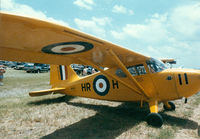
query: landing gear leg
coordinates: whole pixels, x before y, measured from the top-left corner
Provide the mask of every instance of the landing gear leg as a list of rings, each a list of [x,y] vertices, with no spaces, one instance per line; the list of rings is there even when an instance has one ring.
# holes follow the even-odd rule
[[[164,101],[166,102],[162,102],[164,103],[163,108],[168,111],[174,111],[175,109],[176,108],[174,103],[169,101],[170,102]]]
[[[151,101],[149,102],[150,112],[152,113],[148,114],[148,115],[146,119],[148,124],[155,127],[161,127],[163,124],[163,120],[162,116],[158,113],[158,102],[156,101]]]

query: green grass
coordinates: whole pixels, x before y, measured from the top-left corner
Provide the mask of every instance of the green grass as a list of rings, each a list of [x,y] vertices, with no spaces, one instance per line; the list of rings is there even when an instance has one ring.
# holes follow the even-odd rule
[[[159,139],[173,139],[175,137],[175,133],[173,129],[169,128],[164,128],[166,129],[161,129],[161,131],[159,133],[158,137],[155,138]]]
[[[25,71],[19,70],[8,69],[5,74],[4,77],[5,77],[3,81],[4,82],[4,86],[0,86],[0,96],[1,98],[5,96],[14,96],[27,95],[29,91],[38,90],[43,89],[50,88],[49,81],[49,73],[38,73],[40,74],[26,73]]]
[[[19,139],[24,138],[94,138],[116,138],[120,139],[129,138],[138,138],[167,139],[180,138],[180,136],[198,138],[199,136],[199,125],[200,109],[199,105],[200,99],[200,94],[195,95],[188,99],[188,103],[185,105],[183,100],[179,100],[175,101],[176,107],[176,111],[170,112],[162,112],[162,104],[158,106],[164,118],[164,125],[160,128],[154,128],[146,124],[145,118],[149,111],[147,103],[142,109],[138,103],[127,103],[104,101],[85,98],[58,95],[37,97],[29,97],[27,92],[49,88],[49,73],[33,74],[29,74],[22,71],[11,70],[9,69],[5,75],[4,86],[0,86],[0,138],[6,139],[11,138]]]

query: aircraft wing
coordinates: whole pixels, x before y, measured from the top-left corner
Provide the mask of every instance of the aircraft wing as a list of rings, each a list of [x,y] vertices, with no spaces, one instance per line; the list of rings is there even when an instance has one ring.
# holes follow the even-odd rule
[[[63,65],[68,65],[74,63],[86,64],[82,62],[89,61],[87,62],[91,63],[100,67],[112,67],[116,65],[111,58],[110,49],[120,59],[123,64],[127,66],[131,63],[133,63],[147,59],[148,57],[121,47],[106,41],[97,38],[75,30],[70,28],[47,22],[36,19],[13,15],[8,14],[4,13],[0,13],[0,59],[10,61],[20,61],[36,63],[41,63]]]

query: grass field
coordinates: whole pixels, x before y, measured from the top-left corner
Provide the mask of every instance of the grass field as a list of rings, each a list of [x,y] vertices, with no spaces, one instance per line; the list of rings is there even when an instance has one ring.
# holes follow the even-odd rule
[[[126,103],[105,101],[83,98],[58,95],[32,98],[28,96],[28,92],[38,90],[50,88],[49,83],[49,73],[33,74],[28,74],[23,71],[19,71],[8,69],[5,75],[4,86],[0,86],[0,139],[25,139],[40,138],[45,139],[70,138],[74,139],[78,138],[95,139],[97,138],[110,139],[118,138],[116,139],[135,139],[139,138],[166,139],[180,138],[181,139],[200,138],[200,94],[197,94],[188,99],[188,103],[184,105],[184,100],[180,100],[174,101],[176,105],[176,111],[170,112],[163,111],[161,103],[159,106],[160,112],[164,119],[164,125],[160,128],[155,128],[148,126],[144,119],[149,112],[148,106],[146,103],[143,108],[140,108],[140,104],[136,103]]]

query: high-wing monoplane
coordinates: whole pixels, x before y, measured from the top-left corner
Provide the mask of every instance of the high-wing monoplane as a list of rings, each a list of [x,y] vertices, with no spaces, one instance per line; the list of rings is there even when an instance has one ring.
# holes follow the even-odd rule
[[[143,55],[108,42],[67,27],[62,26],[36,19],[8,14],[4,13],[0,13],[0,59],[4,60],[15,61],[51,64],[50,81],[52,88],[47,90],[29,92],[30,96],[38,96],[50,94],[53,92],[74,96],[78,96],[103,100],[120,101],[137,101],[141,102],[141,106],[146,101],[149,105],[150,112],[147,116],[147,123],[151,125],[160,127],[163,123],[163,119],[158,110],[158,103],[164,103],[164,110],[175,110],[175,104],[169,100],[175,100],[183,97],[187,98],[200,91],[200,70],[182,69],[167,69],[163,62],[153,58]],[[82,77],[78,76],[71,66],[73,64],[89,65],[99,71],[97,73]]]

